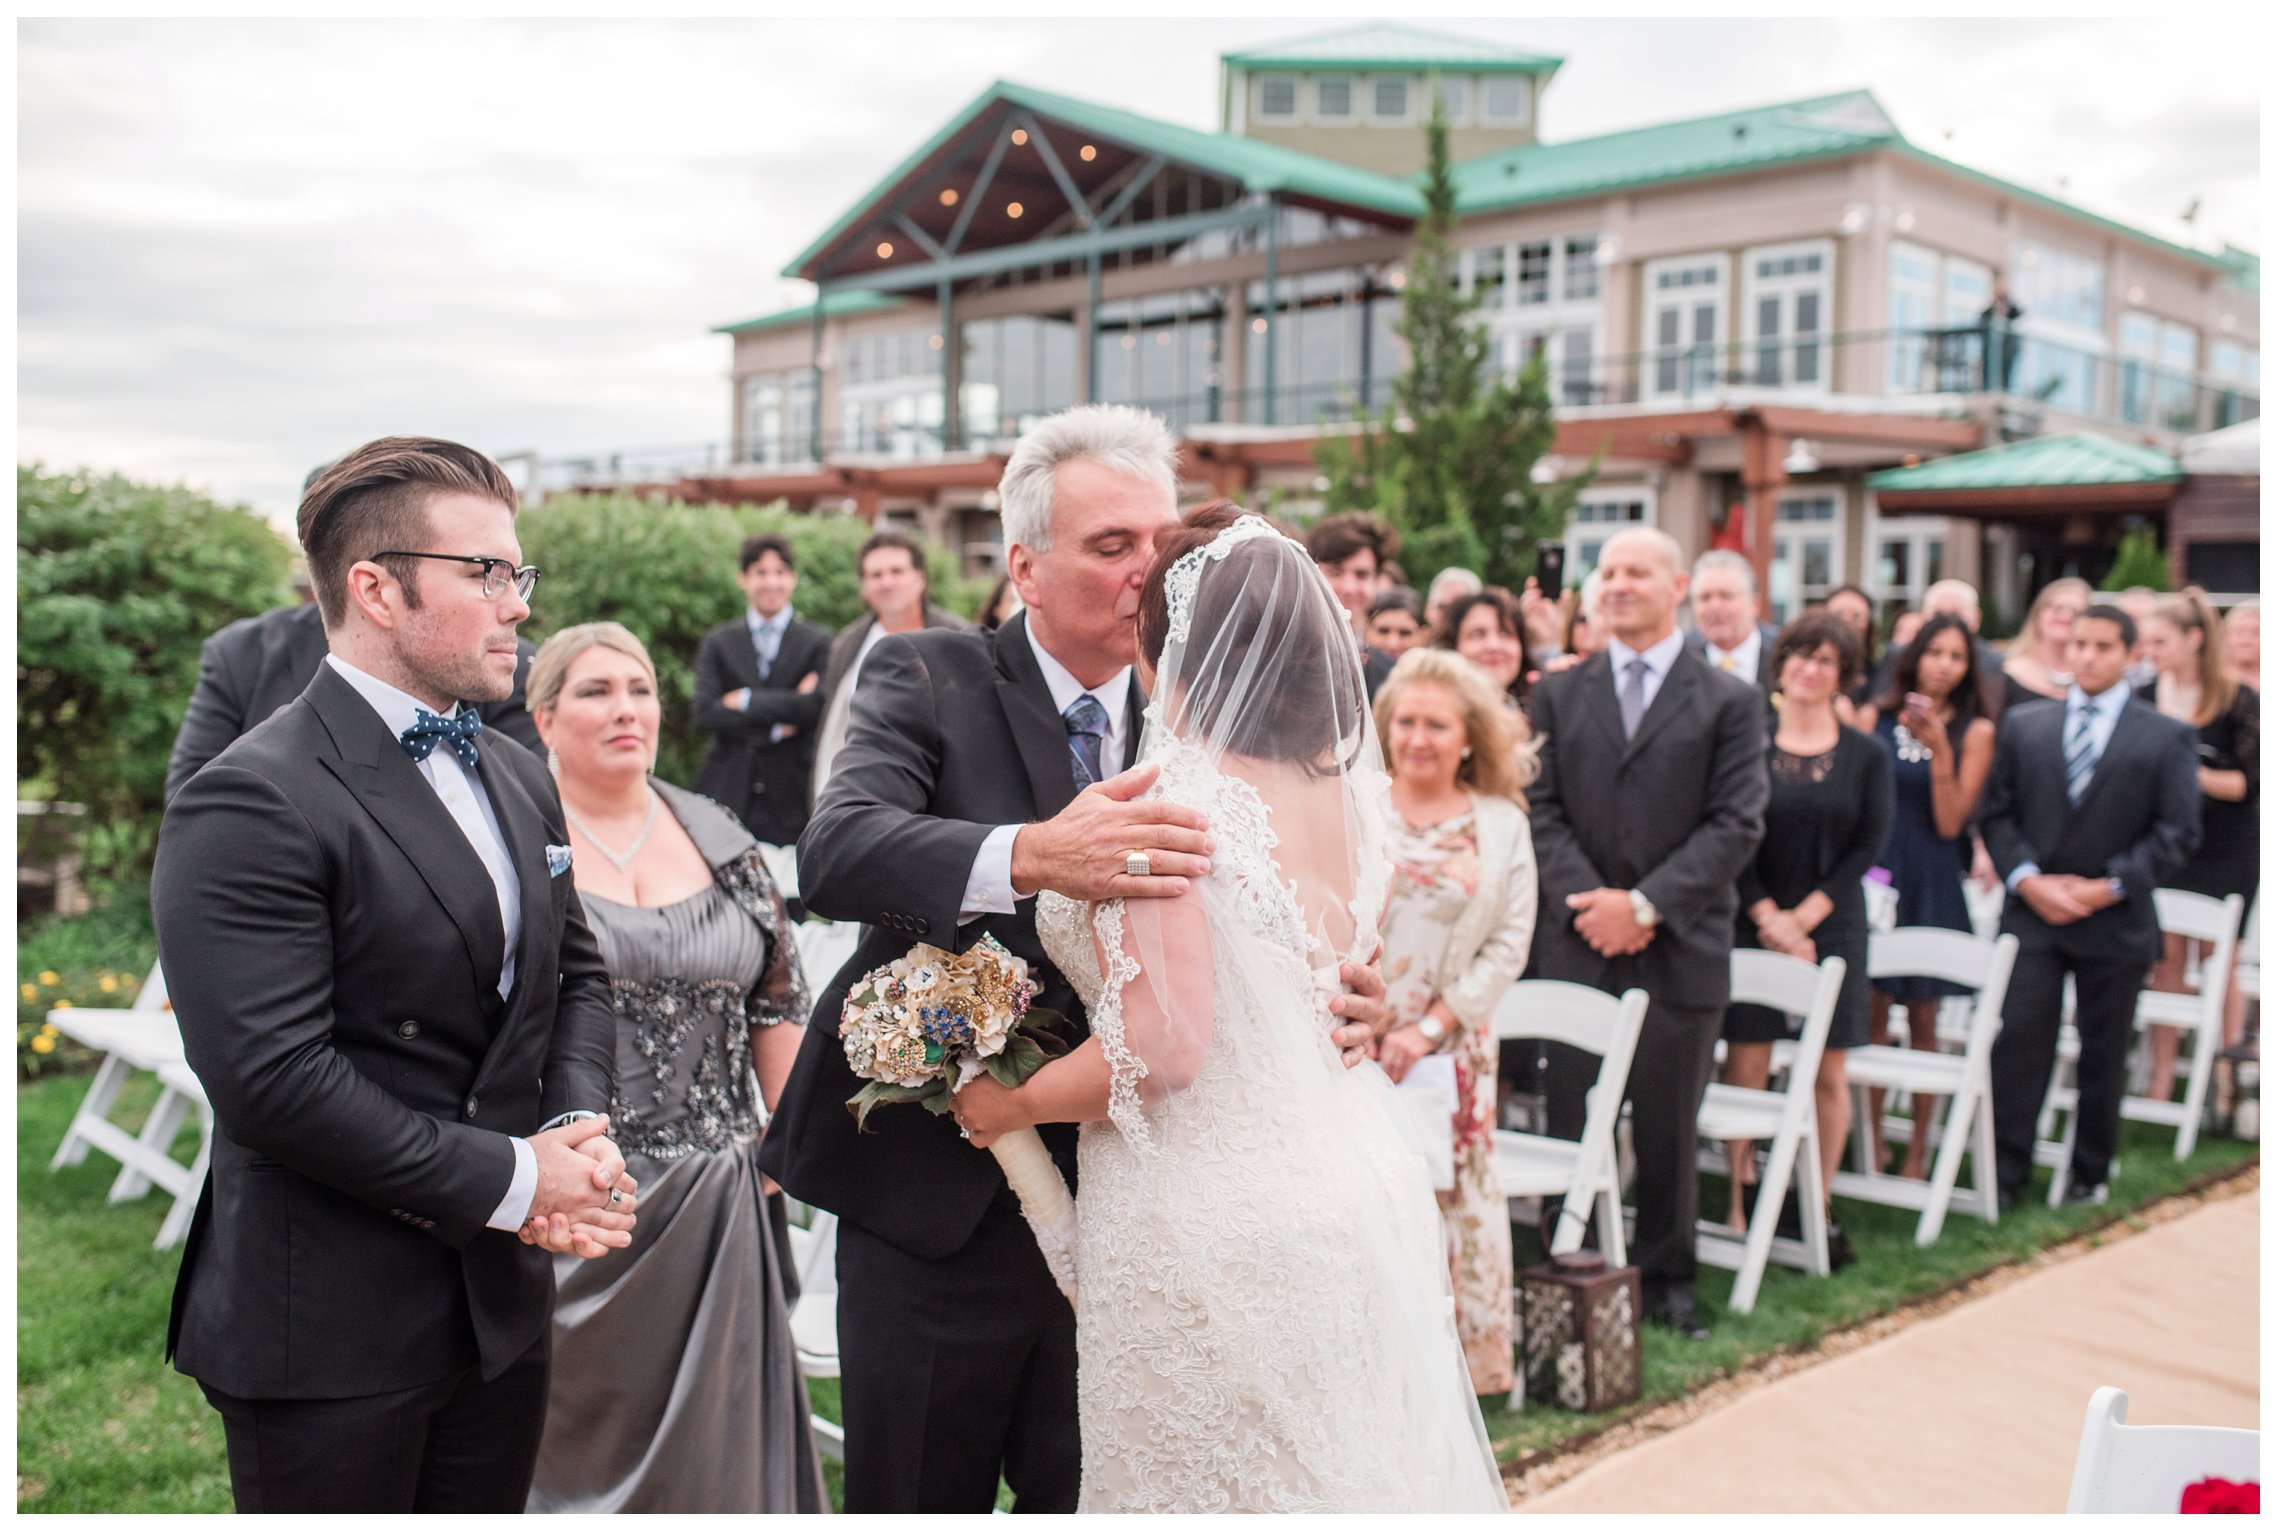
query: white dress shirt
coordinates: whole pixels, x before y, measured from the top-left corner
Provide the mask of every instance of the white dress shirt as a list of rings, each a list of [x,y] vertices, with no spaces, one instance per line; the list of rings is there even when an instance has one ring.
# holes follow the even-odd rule
[[[1609,640],[1607,652],[1611,665],[1616,704],[1627,677],[1630,661],[1642,657],[1647,667],[1643,680],[1643,710],[1649,710],[1683,646],[1682,632],[1672,630],[1669,635],[1641,653],[1630,648],[1617,637]]]
[[[478,773],[467,768],[453,749],[440,744],[414,766],[430,784],[490,876],[497,899],[504,941],[504,958],[497,988],[502,999],[511,994],[522,922],[520,886],[497,815]],[[337,654],[328,654],[327,661],[373,707],[390,733],[397,736],[412,725],[426,704],[341,659]],[[488,1227],[513,1231],[526,1219],[538,1183],[534,1151],[524,1139],[510,1138],[515,1154],[515,1173],[504,1199],[489,1220]],[[457,716],[458,706],[444,717]]]
[[[1081,695],[1089,694],[1100,702],[1107,717],[1100,747],[1102,779],[1119,773],[1124,767],[1128,726],[1127,709],[1132,667],[1126,666],[1100,685],[1086,688],[1040,644],[1031,625],[1025,625],[1026,638],[1048,684],[1055,711],[1063,716]],[[1019,896],[1012,887],[1011,870],[1013,843],[1022,825],[1003,825],[992,831],[976,854],[960,909],[959,923],[967,923],[986,914],[1014,913]]]
[[[1748,634],[1739,646],[1726,650],[1702,638],[1708,663],[1752,684],[1756,682],[1762,660],[1763,647],[1761,629],[1751,624]]]
[[[2091,698],[2076,682],[2069,687],[2062,729],[2059,734],[2059,749],[2066,749],[2082,708],[2088,709],[2090,719],[2088,727],[2093,759],[2087,780],[2081,785],[2084,792],[2108,747],[2118,719],[2130,699],[2130,689],[2123,680]],[[2023,878],[2039,875],[2040,869],[2035,861],[2025,861],[2014,868],[2005,882],[2012,895]],[[2115,877],[2107,879],[2115,896],[2123,899],[2126,893],[2122,882]]]

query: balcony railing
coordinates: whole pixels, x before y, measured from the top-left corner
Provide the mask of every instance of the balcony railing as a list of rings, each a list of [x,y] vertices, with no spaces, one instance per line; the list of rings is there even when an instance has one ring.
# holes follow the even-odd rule
[[[1792,336],[1549,362],[1552,403],[1561,410],[1688,408],[1770,394],[1802,404],[1821,399],[1887,399],[1908,410],[1966,407],[1968,401],[2001,400],[2026,423],[2051,416],[2181,438],[2259,416],[2258,384],[2159,367],[2153,363],[2070,346],[2026,330],[1973,326]],[[537,486],[542,492],[675,480],[689,475],[850,461],[926,461],[957,452],[1004,450],[1011,438],[994,419],[969,421],[953,440],[941,425],[897,425],[849,446],[834,421],[817,452],[811,428],[782,430],[758,452],[714,442],[540,460]],[[1204,387],[1174,396],[1116,399],[1152,410],[1180,429],[1233,422],[1305,426],[1351,420],[1364,405],[1358,380],[1330,379],[1265,389]],[[1364,403],[1379,409],[1390,401],[1390,381],[1373,378]]]

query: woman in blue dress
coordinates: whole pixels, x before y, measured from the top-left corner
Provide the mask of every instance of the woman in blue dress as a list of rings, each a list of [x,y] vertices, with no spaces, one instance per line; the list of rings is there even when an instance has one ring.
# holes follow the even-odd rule
[[[1893,664],[1889,689],[1860,711],[1860,728],[1872,732],[1892,759],[1896,812],[1882,860],[1897,893],[1897,925],[1926,926],[1968,932],[1972,927],[1964,884],[1971,863],[1972,819],[1992,763],[1995,727],[1986,717],[1973,637],[1961,618],[1945,613],[1926,620]],[[1875,979],[1870,1032],[1874,1044],[1887,1045],[1891,1002],[1908,1005],[1909,1041],[1917,1049],[1935,1050],[1934,1006],[1942,997],[1968,991],[1940,980],[1921,978]],[[1901,1173],[1913,1179],[1927,1177],[1927,1134],[1912,1133]],[[1876,1143],[1881,1142],[1881,1091],[1869,1102]],[[1915,1121],[1928,1115],[1917,1099]]]

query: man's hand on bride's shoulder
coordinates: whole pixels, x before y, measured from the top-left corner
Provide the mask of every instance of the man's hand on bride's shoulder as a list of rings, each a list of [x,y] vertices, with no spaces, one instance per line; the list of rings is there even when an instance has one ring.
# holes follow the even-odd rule
[[[1188,891],[1190,879],[1208,874],[1214,845],[1206,817],[1194,808],[1162,800],[1138,800],[1160,773],[1158,765],[1148,763],[1083,789],[1058,816],[1022,827],[1013,841],[1011,879],[1015,893],[1024,898],[1046,888],[1074,900],[1099,901],[1117,898],[1177,896]],[[1143,853],[1148,875],[1133,875],[1128,867],[1133,853]]]
[[[1386,1000],[1386,986],[1380,969],[1380,951],[1368,964],[1342,963],[1338,971],[1344,990],[1330,999],[1329,1010],[1336,1023],[1331,1035],[1347,1068],[1373,1057],[1377,1045],[1391,1024],[1392,1012]]]

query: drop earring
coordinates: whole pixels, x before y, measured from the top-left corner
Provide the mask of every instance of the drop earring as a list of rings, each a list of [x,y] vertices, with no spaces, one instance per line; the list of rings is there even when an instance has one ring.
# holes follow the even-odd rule
[[[546,758],[548,771],[557,782],[560,774],[558,752],[549,745]]]

